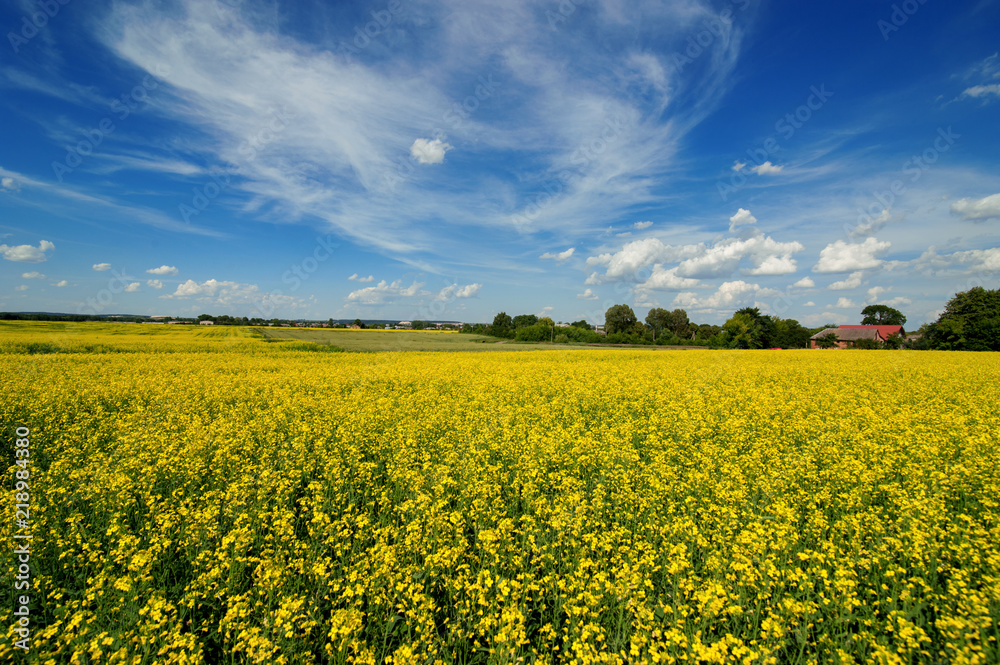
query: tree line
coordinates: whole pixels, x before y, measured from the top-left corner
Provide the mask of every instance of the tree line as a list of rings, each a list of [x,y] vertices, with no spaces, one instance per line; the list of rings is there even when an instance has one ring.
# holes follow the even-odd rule
[[[604,335],[600,335],[586,320],[558,324],[549,317],[523,314],[512,317],[505,312],[498,313],[491,324],[466,324],[462,331],[527,342],[635,344],[642,345],[682,345],[737,349],[808,348],[812,337],[825,329],[838,327],[831,323],[815,328],[806,327],[794,319],[763,314],[757,307],[745,307],[738,310],[721,326],[693,323],[684,309],[652,308],[641,322],[629,305],[617,303],[605,312]],[[892,336],[883,342],[859,340],[852,344],[853,348],[896,348],[958,350],[1000,350],[1000,291],[976,287],[952,297],[936,322],[923,325],[913,336]],[[876,303],[861,310],[861,325],[905,325],[906,317],[898,309]],[[836,335],[832,333],[817,340],[819,347],[830,347],[837,343]]]

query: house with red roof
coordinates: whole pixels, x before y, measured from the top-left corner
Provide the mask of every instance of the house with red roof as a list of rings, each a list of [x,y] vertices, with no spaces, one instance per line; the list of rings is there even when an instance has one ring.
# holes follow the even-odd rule
[[[845,349],[851,347],[857,340],[874,340],[881,345],[893,335],[905,337],[905,331],[901,325],[842,325],[837,328],[827,328],[814,335],[810,339],[810,349],[824,348],[818,343],[819,339],[831,334],[836,335],[837,341],[833,348]]]

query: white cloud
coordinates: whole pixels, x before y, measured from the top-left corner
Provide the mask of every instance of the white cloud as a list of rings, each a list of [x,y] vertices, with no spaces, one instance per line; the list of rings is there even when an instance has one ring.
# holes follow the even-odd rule
[[[453,148],[450,144],[443,142],[439,139],[430,140],[421,138],[415,140],[410,149],[411,156],[422,164],[439,164],[444,161],[445,153]]]
[[[992,218],[1000,218],[1000,193],[977,199],[962,198],[951,205],[951,212],[958,215],[967,220],[982,220]]]
[[[594,290],[588,288],[583,291],[585,292],[576,295],[576,299],[589,300],[598,300],[599,296],[592,291]]]
[[[777,295],[781,292],[771,289],[763,288],[758,285],[739,280],[722,283],[714,294],[705,298],[700,298],[695,292],[683,292],[678,294],[673,301],[673,306],[695,309],[731,309],[755,304],[756,298]]]
[[[129,284],[124,288],[124,292],[130,293],[139,292],[140,288],[140,282],[133,282]]]
[[[893,307],[896,307],[913,304],[911,299],[905,297],[899,296],[883,302],[881,304]]]
[[[254,305],[262,311],[272,311],[280,307],[294,308],[300,306],[300,301],[291,296],[261,292],[257,285],[212,279],[199,283],[189,279],[178,286],[174,293],[159,296],[164,299],[183,299],[192,298],[206,304],[213,304],[220,307]]]
[[[680,263],[678,273],[683,276],[703,278],[716,277],[724,277],[732,274],[744,259],[749,259],[753,267],[742,271],[748,275],[777,275],[794,273],[797,269],[796,262],[791,258],[792,254],[804,250],[804,246],[797,242],[779,242],[756,231],[754,235],[746,239],[727,238],[706,249],[697,256],[685,260]]]
[[[938,254],[935,246],[931,246],[917,259],[910,264],[919,271],[928,276],[946,277],[969,273],[991,273],[1000,270],[1000,247],[989,248],[984,250],[973,250],[957,251],[950,254]]]
[[[854,308],[858,306],[849,299],[845,297],[840,297],[834,307],[841,308]]]
[[[349,277],[349,281],[356,281],[362,283],[367,283],[374,282],[375,279],[373,275],[369,275],[368,277],[359,277],[358,273],[354,273]]]
[[[868,217],[864,222],[860,223],[851,229],[849,233],[849,237],[854,238],[868,237],[880,230],[887,223],[891,220],[891,209],[886,208],[875,218]]]
[[[20,190],[20,185],[18,181],[11,177],[4,177],[0,179],[0,188],[6,191],[16,192]]]
[[[811,288],[815,287],[815,283],[810,277],[806,276],[796,282],[791,286],[801,288]]]
[[[482,284],[476,283],[463,286],[457,284],[453,284],[445,287],[439,292],[435,298],[437,300],[446,300],[468,298],[475,296],[482,289]]]
[[[765,161],[764,163],[750,168],[750,170],[759,175],[775,175],[779,173],[783,170],[784,166],[778,166],[773,164],[769,161]]]
[[[377,285],[365,288],[349,293],[345,300],[349,302],[365,305],[377,305],[390,303],[399,298],[407,298],[427,294],[420,289],[425,285],[414,281],[409,287],[402,287],[402,280],[396,280],[391,283],[381,280]]]
[[[60,280],[60,281],[54,284],[52,285],[60,288],[68,286],[68,281],[66,280]]]
[[[813,268],[813,272],[826,273],[850,272],[875,268],[882,264],[882,260],[876,257],[887,252],[891,245],[888,241],[882,242],[870,237],[861,243],[849,243],[839,240],[826,246],[821,252],[819,261]]]
[[[46,279],[46,275],[36,271],[22,273],[22,279]]]
[[[847,290],[856,288],[860,286],[864,275],[863,271],[857,271],[850,274],[848,278],[844,280],[834,282],[829,285],[827,289],[834,290]]]
[[[158,290],[162,289],[164,285],[161,280],[151,279],[146,282],[147,286]]]
[[[45,253],[55,248],[54,244],[46,240],[42,240],[37,248],[30,245],[9,246],[5,244],[0,244],[0,254],[6,260],[18,262],[37,263],[44,262],[48,259]]]
[[[806,307],[814,307],[815,305],[816,304],[812,301],[808,301],[803,305]]]
[[[158,268],[150,269],[146,270],[147,273],[161,276],[172,275],[178,274],[178,268],[171,266],[163,265]]]
[[[737,160],[737,162],[736,160],[731,168],[732,170],[738,172],[745,168],[747,164],[743,162],[741,162]]]
[[[559,262],[564,261],[570,258],[575,252],[575,248],[570,248],[562,252],[556,253],[547,252],[542,254],[539,258],[544,259],[553,259]]]
[[[654,222],[650,221],[644,221],[640,222],[636,222],[632,227],[638,230],[643,230],[652,226]]]
[[[979,85],[973,86],[964,90],[961,96],[964,97],[971,97],[976,98],[994,96],[1000,96],[1000,84],[989,84],[987,85]]]
[[[106,271],[111,269],[111,263],[99,263],[93,265],[92,268],[95,271]]]
[[[747,209],[739,208],[737,212],[732,216],[730,218],[730,224],[729,229],[732,233],[739,225],[756,224],[758,220]]]
[[[24,291],[28,290],[29,287],[26,285],[20,285],[14,288],[15,291]]]
[[[630,242],[624,245],[621,250],[613,254],[606,253],[586,259],[586,265],[591,267],[598,266],[606,267],[604,275],[594,272],[587,280],[586,284],[599,284],[618,281],[633,282],[641,282],[640,272],[657,263],[672,262],[704,252],[704,245],[670,246],[663,243],[657,238],[648,238]]]
[[[877,303],[882,293],[888,292],[886,288],[878,286],[868,289],[866,302],[869,304],[873,304]]]

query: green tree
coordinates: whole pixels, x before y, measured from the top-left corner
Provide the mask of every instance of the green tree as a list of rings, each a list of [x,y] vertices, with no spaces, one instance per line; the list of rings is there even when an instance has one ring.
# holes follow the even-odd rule
[[[361,320],[357,318],[352,322],[352,326],[356,325],[357,326],[362,329],[366,328],[364,324]]]
[[[585,330],[593,330],[593,326],[592,326],[585,320],[580,320],[569,324],[573,327],[579,328]]]
[[[884,305],[877,304],[865,307],[861,312],[863,317],[861,323],[863,325],[905,325],[906,321],[906,317],[897,309]]]
[[[512,321],[514,329],[518,329],[535,325],[539,320],[537,316],[532,314],[522,314],[514,317]]]
[[[770,348],[776,345],[774,344],[775,326],[774,321],[770,316],[762,315],[758,308],[754,307],[745,307],[735,313],[749,316],[759,329],[757,341],[759,346],[747,348]]]
[[[495,317],[490,327],[490,335],[494,336],[507,338],[512,337],[514,328],[513,321],[509,315],[504,312],[500,312]]]
[[[816,339],[817,346],[822,349],[827,349],[835,347],[838,343],[838,339],[836,333],[829,333]]]
[[[975,287],[969,291],[957,293],[946,305],[945,309],[937,321],[928,328],[929,347],[943,350],[1000,351],[1000,289],[988,290],[982,287]]]
[[[799,322],[793,319],[787,319],[773,318],[774,330],[774,337],[772,341],[774,346],[787,349],[804,348],[808,348],[811,335],[810,330],[801,325]]]
[[[660,308],[653,308],[649,310],[644,322],[652,329],[654,340],[662,334],[662,331],[669,328],[672,321],[671,313],[664,309]]]
[[[851,342],[850,348],[854,349],[873,350],[881,348],[881,344],[875,339],[859,339]]]
[[[742,349],[757,349],[762,348],[762,333],[760,323],[750,314],[743,311],[738,311],[721,327],[725,334],[729,348]]]
[[[634,332],[638,320],[632,308],[627,305],[621,304],[612,306],[606,311],[605,318],[605,330],[608,335],[616,333],[627,333]]]

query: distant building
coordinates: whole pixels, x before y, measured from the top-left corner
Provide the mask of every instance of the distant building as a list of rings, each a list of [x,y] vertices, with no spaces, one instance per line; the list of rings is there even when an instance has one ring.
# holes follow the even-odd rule
[[[214,325],[214,321],[210,320],[201,320],[203,321],[199,321],[200,325]]]
[[[837,340],[833,348],[845,349],[850,347],[855,342],[861,340],[874,340],[881,345],[893,335],[906,336],[901,325],[843,325],[836,328],[827,328],[814,335],[810,339],[810,349],[824,348],[817,343],[819,339],[831,334],[835,335]]]

